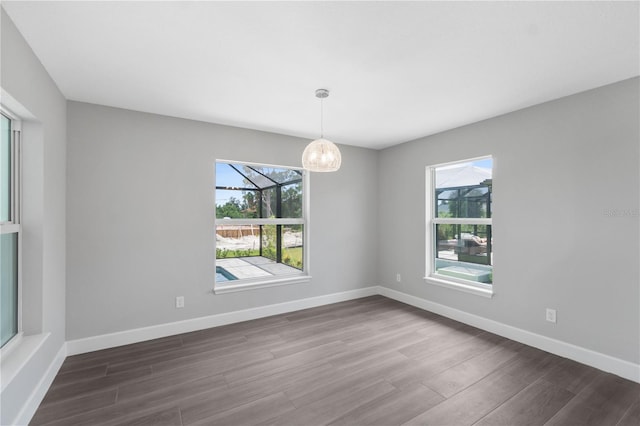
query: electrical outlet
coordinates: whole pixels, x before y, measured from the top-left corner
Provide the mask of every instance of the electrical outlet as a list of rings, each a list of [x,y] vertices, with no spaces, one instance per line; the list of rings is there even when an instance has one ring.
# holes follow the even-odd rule
[[[397,282],[401,282],[401,274],[399,273],[397,273],[396,278]]]
[[[184,308],[184,296],[179,296],[177,297],[176,298],[176,308]]]
[[[546,311],[546,320],[553,323],[556,323],[556,310],[554,309],[547,308]]]

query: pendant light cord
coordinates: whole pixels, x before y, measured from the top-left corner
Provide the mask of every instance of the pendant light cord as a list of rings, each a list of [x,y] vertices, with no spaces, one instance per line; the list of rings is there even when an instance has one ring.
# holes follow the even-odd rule
[[[321,104],[321,138],[323,138],[323,103],[324,99],[322,98],[320,98]]]

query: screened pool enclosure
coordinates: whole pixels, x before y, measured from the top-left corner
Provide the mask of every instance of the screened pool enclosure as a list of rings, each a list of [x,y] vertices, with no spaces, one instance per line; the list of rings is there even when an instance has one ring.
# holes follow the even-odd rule
[[[302,170],[287,168],[225,162],[217,162],[215,171],[216,237],[216,260],[217,272],[222,271],[229,280],[240,279],[265,278],[282,275],[298,274],[304,270],[304,227],[305,223],[304,200],[304,176]]]
[[[491,226],[477,223],[468,224],[437,224],[436,229],[439,258],[442,251],[442,256],[447,256],[447,251],[452,250],[458,255],[456,260],[480,264],[491,265]],[[491,218],[491,181],[489,180],[478,185],[443,188],[436,188],[437,217],[464,218]]]
[[[479,160],[459,163],[433,168],[434,190],[432,194],[434,207],[433,216],[434,253],[433,266],[436,274],[479,283],[491,284],[493,280],[492,193],[492,158],[484,158]]]

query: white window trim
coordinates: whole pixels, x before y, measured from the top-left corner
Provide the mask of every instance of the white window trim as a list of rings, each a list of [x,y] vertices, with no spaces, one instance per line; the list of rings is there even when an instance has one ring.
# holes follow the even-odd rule
[[[5,358],[16,348],[21,346],[23,333],[22,314],[23,307],[22,302],[22,228],[21,224],[22,190],[22,151],[21,147],[22,135],[22,120],[4,105],[0,103],[0,110],[2,114],[11,119],[11,128],[12,132],[11,139],[11,145],[12,187],[11,202],[10,221],[4,222],[0,222],[0,234],[17,234],[18,253],[17,290],[17,332],[12,338],[8,340],[0,350],[0,358]]]
[[[214,294],[220,294],[244,291],[272,287],[310,282],[312,277],[303,273],[299,275],[287,275],[289,276],[282,275],[277,278],[269,279],[252,279],[234,280],[239,282],[228,285],[229,284],[215,283],[217,284],[214,288]]]
[[[472,225],[492,225],[492,218],[431,218],[431,224],[458,224],[463,225],[467,224]]]
[[[13,211],[13,216],[15,223],[8,223],[0,224],[0,232],[7,233],[14,233],[17,228],[18,235],[18,333],[0,349],[1,388],[3,393],[22,372],[51,335],[49,332],[36,334],[25,335],[23,331],[23,267],[22,218],[21,214],[23,196],[23,187],[21,179],[23,175],[22,145],[24,138],[22,131],[22,120],[36,119],[22,105],[3,89],[0,88],[2,102],[0,109],[7,116],[13,120],[12,126],[14,130],[20,131],[18,142],[18,155],[16,172],[17,202],[14,201],[14,206],[17,210]]]
[[[0,223],[0,234],[20,233],[21,229],[21,228],[20,224],[8,223]]]
[[[11,127],[12,135],[10,143],[12,156],[11,160],[12,174],[13,181],[11,183],[12,188],[11,203],[10,220],[6,222],[0,222],[0,226],[7,227],[11,225],[19,225],[21,216],[20,212],[21,208],[21,199],[20,195],[21,185],[21,136],[22,124],[19,118],[3,105],[0,104],[0,112],[11,120]],[[14,230],[2,232],[5,233],[18,232]]]
[[[425,178],[425,187],[428,191],[425,200],[425,237],[426,245],[425,249],[426,261],[425,263],[426,267],[424,281],[429,284],[447,288],[488,298],[492,298],[493,294],[493,285],[482,283],[475,283],[471,281],[456,278],[439,274],[435,270],[435,259],[433,252],[435,244],[434,227],[437,224],[471,224],[492,225],[492,218],[435,218],[434,213],[435,209],[433,195],[435,192],[435,168],[461,163],[493,158],[492,156],[481,156],[452,162],[430,165],[426,167]]]
[[[299,224],[303,225],[303,239],[304,243],[303,258],[303,271],[294,274],[265,277],[227,281],[219,283],[214,280],[213,293],[220,294],[252,290],[292,284],[306,283],[312,280],[310,272],[310,219],[310,174],[301,167],[268,164],[234,160],[216,159],[214,165],[214,189],[215,185],[215,163],[228,163],[243,164],[251,166],[293,169],[302,171],[303,195],[303,218],[275,218],[271,219],[265,218],[258,219],[248,218],[228,219],[230,218],[214,219],[214,255],[216,251],[217,245],[215,236],[216,226],[221,225],[284,225]],[[215,205],[215,190],[214,192],[214,207]]]

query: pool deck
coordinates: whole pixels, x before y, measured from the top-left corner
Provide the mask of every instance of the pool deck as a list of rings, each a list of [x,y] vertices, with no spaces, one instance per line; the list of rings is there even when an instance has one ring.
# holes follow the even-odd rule
[[[239,279],[267,277],[278,275],[300,274],[300,270],[281,263],[277,263],[270,259],[259,256],[252,257],[228,258],[216,260],[216,265],[221,267]]]

